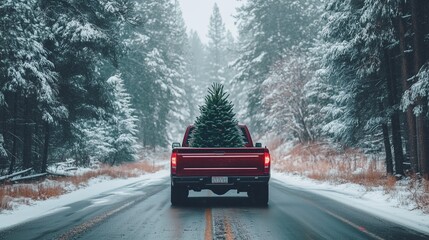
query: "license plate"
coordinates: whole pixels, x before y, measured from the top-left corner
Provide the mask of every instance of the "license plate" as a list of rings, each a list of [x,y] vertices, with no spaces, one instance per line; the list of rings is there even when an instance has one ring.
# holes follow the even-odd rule
[[[212,177],[212,183],[215,184],[221,184],[228,183],[228,177]]]

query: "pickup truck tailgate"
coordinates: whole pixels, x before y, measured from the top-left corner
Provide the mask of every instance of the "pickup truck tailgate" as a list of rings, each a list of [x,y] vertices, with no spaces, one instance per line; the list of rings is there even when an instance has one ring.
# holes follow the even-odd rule
[[[218,148],[214,149],[210,148],[178,148],[173,150],[177,155],[177,170],[176,175],[179,176],[253,176],[264,175],[264,153],[268,150],[264,148]]]

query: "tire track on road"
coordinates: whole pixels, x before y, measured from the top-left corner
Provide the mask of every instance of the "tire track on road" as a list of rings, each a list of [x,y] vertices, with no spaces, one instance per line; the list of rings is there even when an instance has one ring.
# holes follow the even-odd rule
[[[73,238],[82,233],[93,227],[97,224],[101,222],[109,217],[114,214],[136,203],[137,201],[138,200],[133,200],[135,201],[128,202],[117,208],[107,212],[79,225],[73,228],[56,239],[61,240],[73,239]]]

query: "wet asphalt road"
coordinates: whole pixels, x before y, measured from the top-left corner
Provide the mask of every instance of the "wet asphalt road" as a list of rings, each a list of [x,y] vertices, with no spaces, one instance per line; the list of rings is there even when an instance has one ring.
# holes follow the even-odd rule
[[[4,230],[0,231],[0,239],[153,239],[157,240],[170,239],[331,239],[429,239],[429,236],[376,217],[316,194],[289,188],[279,184],[274,180],[270,180],[270,199],[268,207],[259,207],[250,203],[245,193],[238,194],[232,191],[223,196],[217,196],[207,190],[200,193],[191,192],[189,200],[185,205],[178,207],[172,207],[170,203],[170,195],[169,178],[164,181],[145,186],[138,183],[129,185],[123,188],[102,194],[94,198],[69,205],[55,211],[50,215]]]

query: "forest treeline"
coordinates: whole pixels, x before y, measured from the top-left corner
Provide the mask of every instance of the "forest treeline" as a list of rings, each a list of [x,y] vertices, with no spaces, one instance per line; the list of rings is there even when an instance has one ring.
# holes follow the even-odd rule
[[[49,164],[74,159],[77,165],[89,165],[92,159],[111,164],[135,160],[143,147],[165,146],[168,142],[167,129],[170,123],[176,125],[188,118],[190,114],[183,105],[189,105],[186,97],[188,80],[184,58],[184,48],[187,43],[186,31],[178,5],[171,0],[91,0],[87,1],[73,0],[5,0],[0,2],[0,140],[0,163],[1,175],[32,167],[36,172],[44,172]]]
[[[428,102],[429,86],[429,1],[421,0],[309,0],[297,1],[287,0],[257,1],[245,1],[239,13],[239,20],[242,40],[238,60],[235,64],[240,70],[236,79],[254,83],[253,92],[249,99],[248,113],[253,117],[251,122],[254,128],[266,132],[282,133],[282,138],[300,142],[328,141],[342,147],[358,147],[368,153],[385,154],[387,174],[403,175],[407,172],[421,174],[428,178],[429,170]]]
[[[368,153],[385,156],[387,173],[402,175],[407,171],[422,174],[427,178],[429,173],[428,99],[429,89],[429,0],[244,0],[236,15],[240,35],[235,40],[222,21],[219,8],[214,6],[207,35],[208,43],[203,43],[196,32],[186,30],[177,0],[5,0],[0,3],[0,141],[2,145],[0,163],[3,174],[19,169],[32,167],[38,171],[45,171],[47,165],[71,158],[84,165],[94,158],[111,164],[135,159],[143,147],[167,146],[170,140],[177,140],[186,125],[193,122],[208,87],[214,82],[222,83],[229,94],[239,121],[249,125],[252,132],[300,143],[327,141],[341,147],[357,147]]]

